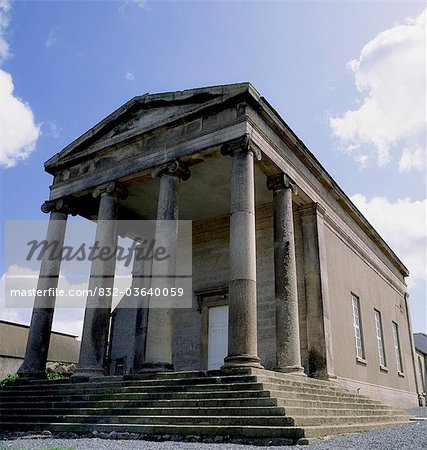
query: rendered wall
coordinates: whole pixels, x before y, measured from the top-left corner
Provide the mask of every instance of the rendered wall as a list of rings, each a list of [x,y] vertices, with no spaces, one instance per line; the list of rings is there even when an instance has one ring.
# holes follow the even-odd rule
[[[381,400],[386,403],[400,407],[416,406],[417,401],[411,345],[404,296],[393,287],[359,255],[330,228],[325,226],[326,249],[329,279],[333,348],[337,381],[349,389]],[[359,298],[365,356],[365,362],[356,360],[351,299],[352,293]],[[374,319],[374,309],[381,311],[387,371],[380,369]],[[392,320],[398,324],[403,370],[403,374],[398,374],[392,331]]]

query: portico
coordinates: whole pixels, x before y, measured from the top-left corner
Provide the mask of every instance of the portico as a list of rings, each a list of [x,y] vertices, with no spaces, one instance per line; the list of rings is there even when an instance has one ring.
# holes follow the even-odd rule
[[[210,301],[222,292],[223,304],[228,306],[228,349],[221,368],[228,371],[237,368],[259,368],[328,378],[333,375],[332,353],[328,325],[328,291],[325,282],[326,269],[321,245],[307,247],[306,254],[302,252],[303,242],[321,242],[322,215],[316,215],[317,226],[311,226],[306,212],[318,205],[318,197],[310,195],[310,184],[299,170],[295,139],[289,129],[278,142],[276,131],[265,129],[266,122],[273,128],[278,126],[277,118],[264,101],[264,116],[255,110],[262,100],[251,85],[245,83],[172,93],[136,97],[45,163],[46,170],[54,176],[49,205],[73,204],[78,215],[97,222],[96,241],[113,248],[117,241],[116,220],[157,219],[156,240],[173,249],[177,244],[177,234],[170,221],[184,219],[193,221],[193,308],[182,310],[156,306],[156,298],[139,299],[139,306],[135,312],[112,327],[114,333],[125,323],[133,327],[132,352],[117,358],[127,360],[126,373],[207,368],[208,320],[202,311],[215,305]],[[113,373],[115,336],[110,332],[111,296],[92,296],[87,299],[79,363],[74,376],[76,380]],[[106,289],[114,286],[115,259],[93,261],[88,288]],[[55,301],[40,309],[41,299],[36,299],[30,334],[35,333],[42,342],[48,342]],[[43,376],[46,358],[30,338],[20,375],[30,378]],[[62,226],[49,226],[47,240],[63,241],[65,234],[66,212],[54,210],[51,222]],[[41,265],[40,280],[53,288],[61,267],[59,262]],[[153,263],[151,283],[158,284],[155,275],[159,268]],[[168,274],[174,272],[174,257],[169,260]],[[307,320],[310,313],[316,317],[316,323]],[[312,305],[311,296],[316,296],[317,307]],[[173,285],[172,277],[166,283]]]

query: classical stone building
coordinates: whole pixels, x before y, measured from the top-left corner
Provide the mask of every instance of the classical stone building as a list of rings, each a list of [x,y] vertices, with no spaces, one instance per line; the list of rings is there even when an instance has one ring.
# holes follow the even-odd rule
[[[417,393],[413,346],[405,279],[409,271],[307,148],[271,106],[248,82],[135,97],[46,162],[44,169],[55,177],[44,210],[50,213],[48,239],[64,240],[67,215],[72,211],[90,220],[99,219],[96,240],[112,246],[117,238],[113,219],[184,219],[193,221],[193,305],[187,309],[142,308],[123,308],[114,312],[110,334],[110,309],[105,307],[105,298],[90,297],[85,317],[79,362],[74,381],[111,374],[135,374],[149,370],[201,371],[221,369],[289,373],[301,380],[317,378],[398,407],[417,405]],[[37,297],[35,303],[27,352],[20,374],[29,377],[43,374],[54,305],[49,298]],[[106,277],[91,277],[89,286],[112,287],[115,263],[95,261],[91,273],[102,272]],[[43,261],[39,285],[54,288],[59,271],[59,262]],[[174,232],[168,234],[169,245],[176,245]]]

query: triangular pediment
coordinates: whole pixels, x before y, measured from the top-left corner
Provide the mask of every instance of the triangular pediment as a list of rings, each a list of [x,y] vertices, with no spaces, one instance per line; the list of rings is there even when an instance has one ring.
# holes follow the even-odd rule
[[[235,84],[210,87],[158,94],[147,94],[135,97],[104,119],[46,162],[45,167],[48,172],[53,173],[56,167],[67,164],[76,159],[80,159],[102,149],[119,144],[155,129],[173,123],[174,121],[185,120],[186,116],[194,115],[206,108],[220,104],[249,92],[256,93],[255,89],[248,83]]]

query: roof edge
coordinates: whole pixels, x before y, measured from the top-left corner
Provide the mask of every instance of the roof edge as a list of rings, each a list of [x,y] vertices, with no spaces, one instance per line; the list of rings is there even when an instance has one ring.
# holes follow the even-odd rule
[[[19,327],[29,329],[30,327],[30,325],[23,324],[5,320],[1,319],[0,320],[0,324],[5,324]],[[55,331],[51,331],[51,334],[60,335],[68,337],[72,337],[77,339],[78,337],[79,336],[67,333]]]
[[[272,129],[279,127],[281,131],[291,136],[292,140],[301,152],[310,160],[320,177],[320,181],[326,183],[326,186],[333,191],[342,202],[340,202],[349,215],[353,217],[359,225],[380,249],[383,253],[395,266],[404,277],[409,277],[409,270],[356,206],[333,178],[326,170],[320,162],[278,113],[264,97],[259,95],[254,87],[253,90],[249,89],[252,98],[261,109],[274,121],[276,126]]]

